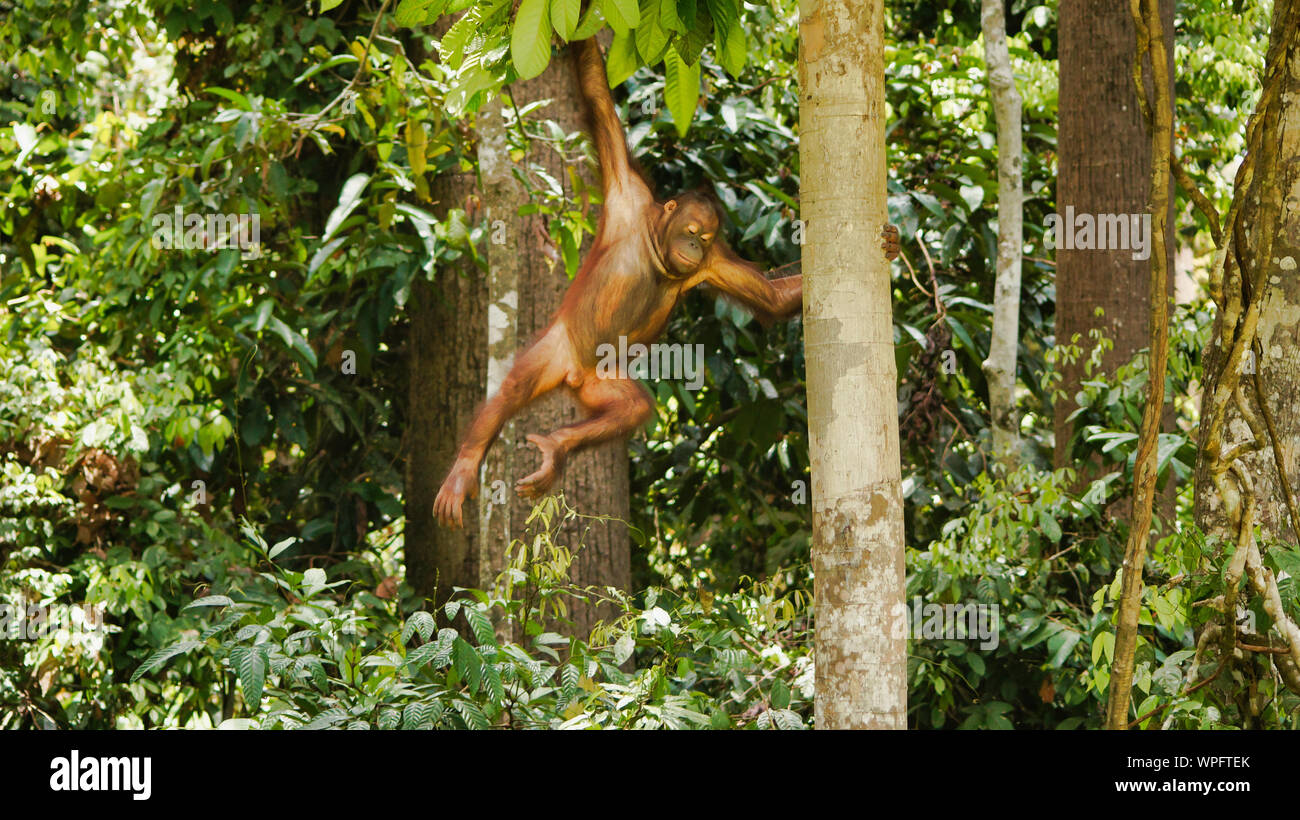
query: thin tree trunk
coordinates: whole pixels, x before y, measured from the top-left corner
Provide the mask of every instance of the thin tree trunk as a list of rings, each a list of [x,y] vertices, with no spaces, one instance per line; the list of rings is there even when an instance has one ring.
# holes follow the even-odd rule
[[[816,610],[816,725],[820,728],[906,728],[906,657],[904,628],[904,540],[889,267],[878,245],[886,216],[886,159],[884,135],[883,0],[800,0],[800,108],[801,212],[807,227],[803,257],[805,325],[813,514],[813,558]]]
[[[985,43],[985,60],[997,126],[998,156],[998,243],[992,335],[989,354],[983,365],[989,384],[989,401],[995,460],[1012,469],[1018,461],[1019,439],[1019,420],[1015,412],[1016,361],[1019,338],[1018,327],[1023,246],[1021,98],[1016,88],[1007,46],[1002,0],[983,0],[981,19]]]
[[[1157,0],[1132,0],[1140,54],[1149,49],[1153,77],[1149,89],[1138,89],[1144,109],[1150,103],[1150,142],[1153,161],[1149,193],[1152,249],[1151,258],[1148,387],[1148,398],[1144,407],[1134,470],[1134,490],[1130,529],[1123,567],[1123,578],[1108,695],[1107,728],[1126,729],[1135,661],[1137,631],[1142,592],[1142,578],[1156,492],[1158,439],[1164,413],[1164,391],[1168,351],[1169,265],[1166,231],[1170,205],[1170,169],[1173,109],[1166,40]]]
[[[481,109],[476,119],[476,130],[479,136],[478,157],[488,225],[487,370],[486,395],[491,397],[497,391],[509,370],[518,344],[519,259],[524,250],[520,231],[506,229],[510,222],[517,220],[518,209],[528,201],[527,194],[513,177],[508,148],[505,101],[498,95]],[[481,477],[479,519],[478,585],[489,590],[505,565],[505,546],[512,542],[512,513],[518,502],[512,498],[515,460],[514,446],[494,446],[487,452]],[[517,437],[515,419],[509,419],[501,430],[500,441],[514,443]],[[519,636],[500,634],[501,639],[512,639]],[[503,622],[498,622],[498,632],[503,628]]]

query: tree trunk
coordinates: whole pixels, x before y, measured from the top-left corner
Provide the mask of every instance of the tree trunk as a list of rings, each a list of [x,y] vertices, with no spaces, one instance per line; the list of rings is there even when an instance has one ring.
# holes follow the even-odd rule
[[[479,532],[475,527],[453,530],[439,526],[432,514],[433,501],[456,453],[457,444],[484,395],[484,374],[486,363],[486,284],[481,273],[468,261],[437,266],[432,283],[417,276],[407,310],[410,318],[407,428],[402,439],[405,452],[405,557],[407,581],[417,593],[440,604],[449,597],[454,586],[473,587],[478,585]],[[429,185],[435,215],[444,219],[451,208],[463,207],[477,185],[473,174],[440,174]],[[450,24],[444,17],[437,26],[439,37]]]
[[[495,393],[508,373],[518,345],[518,318],[520,260],[526,248],[520,230],[506,230],[509,222],[519,220],[518,209],[527,202],[527,194],[513,177],[508,146],[504,99],[499,95],[480,109],[476,122],[479,139],[478,156],[489,231],[488,261],[487,364],[486,396]],[[482,472],[478,526],[480,535],[479,585],[489,589],[505,565],[505,546],[511,544],[513,528],[512,514],[517,504],[512,502],[515,458],[514,446],[495,446],[488,451]],[[517,426],[515,419],[509,419],[502,429],[499,442],[515,442]]]
[[[1241,454],[1240,459],[1251,477],[1257,502],[1256,522],[1265,538],[1300,542],[1285,499],[1300,484],[1300,278],[1295,267],[1300,260],[1300,208],[1295,207],[1300,191],[1300,106],[1284,102],[1300,99],[1300,81],[1294,71],[1282,80],[1281,97],[1283,104],[1276,118],[1261,116],[1261,142],[1278,147],[1266,165],[1255,166],[1253,177],[1255,186],[1270,197],[1287,199],[1289,208],[1274,204],[1275,218],[1261,212],[1261,202],[1248,200],[1241,191],[1234,192],[1242,207],[1241,219],[1247,244],[1239,249],[1249,272],[1263,264],[1267,291],[1260,296],[1259,316],[1254,338],[1245,357],[1238,379],[1259,409],[1265,437],[1260,450]],[[1201,462],[1196,474],[1196,517],[1205,532],[1222,532],[1224,523],[1222,500],[1214,490],[1208,459]],[[1214,334],[1205,355],[1206,389],[1203,393],[1204,418],[1210,418],[1213,389],[1223,378],[1223,366],[1232,333],[1225,336],[1222,311],[1216,318]],[[1226,406],[1220,449],[1224,453],[1254,438],[1249,425],[1235,405]],[[1269,256],[1261,256],[1261,232],[1267,228],[1274,234]],[[1287,3],[1277,3],[1273,29],[1276,40]],[[1233,266],[1226,287],[1241,289],[1241,270]],[[1296,44],[1292,42],[1289,66],[1300,66]],[[1219,373],[1212,383],[1208,377],[1213,370]],[[1264,218],[1277,220],[1265,227]]]
[[[981,19],[985,43],[985,60],[997,125],[998,157],[998,242],[993,324],[989,355],[983,364],[989,387],[989,401],[995,459],[1012,470],[1018,461],[1019,439],[1019,420],[1015,412],[1016,361],[1019,338],[1018,327],[1023,243],[1021,98],[1016,88],[1007,46],[1002,0],[983,0]]]
[[[889,268],[878,239],[886,217],[886,157],[884,135],[883,0],[800,0],[800,113],[801,209],[808,239],[803,251],[804,316],[813,512],[813,558],[816,610],[816,725],[820,728],[906,728],[906,661],[904,619],[904,541]]]
[[[1059,12],[1059,107],[1057,211],[1064,218],[1067,207],[1079,214],[1140,214],[1146,211],[1152,159],[1151,146],[1135,96],[1132,67],[1136,48],[1135,31],[1128,3],[1111,0],[1062,0]],[[1089,332],[1102,328],[1115,344],[1103,359],[1103,369],[1108,375],[1148,344],[1146,329],[1151,306],[1148,290],[1151,259],[1134,259],[1130,249],[1082,250],[1062,247],[1058,230],[1056,255],[1056,343],[1065,346],[1077,333],[1085,352],[1092,344]],[[1055,467],[1073,466],[1069,445],[1074,426],[1066,420],[1078,408],[1074,398],[1082,384],[1084,356],[1062,367],[1061,392],[1054,409]],[[1161,19],[1165,42],[1173,42],[1173,1],[1161,0]],[[1143,72],[1147,89],[1151,88],[1149,61]],[[1105,310],[1102,317],[1094,316],[1097,306]],[[1172,295],[1172,276],[1167,287]]]
[[[1239,585],[1246,578],[1272,622],[1280,642],[1272,645],[1290,656],[1269,655],[1281,677],[1294,687],[1294,670],[1300,663],[1300,628],[1284,610],[1275,575],[1263,562],[1256,527],[1265,540],[1300,541],[1295,488],[1300,476],[1300,237],[1300,211],[1297,207],[1300,171],[1300,0],[1280,0],[1275,4],[1270,47],[1265,63],[1263,92],[1247,131],[1247,152],[1236,176],[1233,205],[1225,222],[1224,249],[1217,257],[1210,287],[1218,307],[1212,339],[1205,354],[1195,511],[1197,523],[1221,555],[1232,545],[1232,561],[1222,568],[1225,586],[1221,610],[1221,664],[1235,666]]]
[[[503,244],[488,243],[492,295],[489,309],[491,356],[490,382],[502,378],[509,366],[508,356],[534,338],[553,318],[571,281],[548,241],[546,220],[540,215],[518,216],[518,207],[529,202],[529,194],[512,174],[509,156],[504,151],[503,109],[498,105],[489,111],[489,134],[501,133],[481,146],[486,203],[494,223],[499,219]],[[619,439],[570,456],[561,486],[567,504],[585,515],[614,517],[613,521],[576,520],[565,527],[559,538],[572,549],[582,544],[571,567],[571,580],[578,585],[628,587],[630,583],[630,539],[626,521],[630,515],[629,466],[626,443]],[[557,391],[526,410],[503,432],[490,457],[484,481],[487,492],[498,481],[503,506],[487,506],[489,492],[480,495],[483,513],[482,573],[487,581],[502,569],[505,550],[511,539],[522,537],[531,506],[514,495],[514,481],[540,466],[539,454],[523,437],[531,432],[546,433],[580,419],[577,406],[563,391]],[[509,88],[517,109],[537,100],[550,99],[534,116],[555,121],[567,134],[585,127],[571,47],[557,53],[543,75]],[[547,144],[534,141],[524,162],[538,164],[565,186],[566,197],[577,198],[562,156]],[[613,615],[612,609],[577,604],[570,610],[574,635],[585,638],[596,621]],[[592,179],[584,161],[576,167],[585,181]]]
[[[1122,587],[1114,641],[1114,657],[1108,691],[1107,728],[1126,729],[1136,654],[1136,641],[1142,594],[1142,580],[1156,490],[1158,439],[1164,414],[1164,394],[1168,347],[1169,273],[1172,265],[1167,240],[1169,235],[1172,126],[1174,106],[1168,56],[1173,41],[1165,37],[1158,0],[1142,0],[1133,7],[1146,25],[1139,39],[1148,45],[1153,72],[1152,82],[1139,89],[1140,100],[1151,109],[1150,138],[1152,161],[1147,210],[1151,221],[1151,274],[1147,297],[1151,307],[1149,323],[1148,398],[1143,410],[1137,453],[1135,457],[1131,522],[1122,572]]]
[[[432,514],[433,501],[454,457],[457,443],[483,396],[486,327],[485,316],[486,289],[481,274],[470,263],[438,266],[434,283],[416,278],[408,308],[411,321],[407,428],[404,438],[406,448],[405,543],[407,581],[418,594],[444,602],[455,586],[476,586],[478,531],[471,527],[456,531],[438,526]],[[472,175],[440,175],[429,188],[436,201],[435,214],[442,218],[450,205],[458,205],[475,188]]]

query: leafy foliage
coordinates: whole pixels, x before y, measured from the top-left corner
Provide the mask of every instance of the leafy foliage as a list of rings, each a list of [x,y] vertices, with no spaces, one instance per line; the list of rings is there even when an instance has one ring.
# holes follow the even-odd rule
[[[799,323],[766,330],[728,303],[693,295],[671,324],[668,339],[703,345],[709,375],[703,390],[651,383],[660,413],[652,432],[632,443],[636,593],[575,588],[566,578],[574,549],[551,536],[563,508],[538,511],[539,540],[514,545],[511,568],[493,590],[464,590],[447,611],[426,612],[403,583],[401,472],[410,287],[455,262],[482,271],[483,203],[434,201],[429,186],[439,175],[477,174],[475,112],[493,93],[545,70],[559,45],[612,29],[608,68],[633,150],[665,192],[711,185],[726,209],[729,242],[748,259],[795,274],[800,254],[796,7],[791,1],[623,0],[417,0],[363,4],[217,3],[35,0],[7,7],[0,42],[0,597],[6,610],[101,607],[101,629],[80,620],[25,641],[0,638],[0,727],[701,727],[790,728],[811,724],[812,685],[807,436]],[[893,288],[907,518],[909,594],[934,603],[999,606],[999,645],[986,651],[965,640],[915,639],[908,645],[912,725],[975,728],[1096,726],[1109,673],[1112,606],[1145,370],[1142,355],[1107,379],[1094,368],[1079,393],[1072,458],[1099,466],[1097,484],[1049,468],[1058,365],[1075,356],[1096,363],[1106,340],[1055,338],[1053,268],[1041,241],[1045,215],[1055,209],[1056,3],[1014,0],[1007,23],[1018,85],[1025,98],[1026,251],[1019,384],[1029,462],[1009,476],[989,471],[983,357],[991,330],[996,152],[974,3],[893,1],[888,4],[889,210],[905,241]],[[1208,314],[1194,306],[1174,317],[1169,380],[1178,425],[1160,440],[1161,479],[1181,488],[1148,561],[1137,678],[1140,724],[1173,727],[1294,726],[1297,702],[1260,664],[1241,664],[1242,680],[1215,679],[1215,660],[1195,651],[1233,546],[1207,542],[1193,526],[1187,483]],[[1224,15],[1219,4],[1179,4],[1177,152],[1211,199],[1225,203],[1262,62],[1267,3]],[[537,141],[570,156],[590,149],[582,135],[563,133],[540,102],[506,110],[508,151],[571,276],[599,194],[569,180],[579,202],[525,157]],[[256,216],[256,249],[212,247],[206,222],[192,236],[203,248],[183,252],[158,240],[190,237],[185,215]],[[560,638],[557,626],[576,596],[606,601],[618,616],[591,635]],[[1294,615],[1300,563],[1294,546],[1273,543],[1265,556]],[[1180,235],[1204,267],[1209,247],[1201,217],[1193,213]],[[1258,599],[1240,601],[1257,633],[1272,625]]]
[[[441,41],[440,52],[454,72],[450,100],[456,111],[475,111],[488,94],[497,92],[504,83],[538,77],[551,61],[554,38],[570,43],[592,37],[607,25],[615,33],[607,58],[611,85],[618,85],[641,66],[654,67],[662,64],[667,79],[664,98],[681,137],[688,132],[700,93],[700,58],[711,41],[719,64],[733,76],[741,75],[750,46],[743,22],[748,11],[739,0],[640,0],[593,0],[582,13],[579,0],[523,0],[515,10],[506,0],[475,0],[446,7],[447,13],[464,12]],[[446,0],[401,0],[394,20],[401,26],[422,26],[432,24],[444,9]]]
[[[344,596],[323,570],[292,571],[272,561],[268,546],[255,530],[245,527],[248,543],[263,566],[256,588],[275,588],[277,597],[249,587],[195,600],[211,614],[201,640],[184,639],[157,651],[135,670],[132,681],[160,675],[176,657],[216,665],[238,682],[240,698],[223,706],[213,702],[210,720],[226,728],[469,729],[512,728],[804,728],[810,716],[811,662],[807,615],[799,596],[776,597],[760,584],[749,595],[684,596],[651,589],[640,602],[615,589],[575,589],[566,581],[572,552],[552,540],[560,522],[577,514],[550,498],[533,513],[536,531],[512,546],[513,558],[495,591],[465,590],[436,614],[417,610],[403,619],[395,603],[363,595]],[[595,628],[590,642],[548,631],[557,604],[590,595],[617,605],[618,619]],[[526,637],[524,644],[498,638],[513,631]],[[438,626],[437,616],[469,627]],[[636,672],[623,669],[635,655]]]

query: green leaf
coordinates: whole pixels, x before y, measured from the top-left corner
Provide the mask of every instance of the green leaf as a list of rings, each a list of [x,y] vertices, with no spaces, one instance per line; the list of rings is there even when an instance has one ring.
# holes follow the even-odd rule
[[[304,571],[302,583],[302,589],[304,593],[304,597],[309,597],[313,594],[326,586],[327,577],[324,569],[312,567]]]
[[[300,675],[311,680],[320,692],[326,692],[328,685],[328,679],[322,664],[316,656],[304,656],[295,661],[294,667]]]
[[[433,708],[430,704],[418,702],[413,702],[407,704],[403,711],[402,722],[403,728],[412,729],[419,728],[424,724],[430,720],[430,714]]]
[[[409,165],[414,176],[421,176],[427,168],[427,135],[422,123],[414,117],[410,117],[407,122],[405,133],[405,144],[407,151]]]
[[[464,59],[464,50],[470,39],[476,33],[481,18],[476,9],[464,15],[451,26],[438,44],[438,51],[444,62],[452,69],[459,69]]]
[[[475,730],[485,730],[490,728],[490,722],[480,709],[473,702],[464,700],[455,700],[452,707],[463,719],[467,728]]]
[[[346,711],[336,707],[325,710],[315,717],[303,727],[306,730],[318,730],[327,728],[347,719],[348,715]]]
[[[452,655],[454,668],[459,676],[464,680],[471,692],[477,693],[481,684],[483,671],[483,662],[476,650],[464,638],[456,637],[453,643]]]
[[[690,10],[684,6],[678,10],[686,24],[684,32],[673,40],[679,54],[689,66],[697,62],[703,50],[714,38],[714,25],[703,1],[699,0],[691,16],[687,16]]]
[[[132,674],[130,681],[134,683],[145,674],[154,669],[160,667],[169,660],[174,657],[188,652],[203,645],[202,641],[182,641],[160,649],[151,654],[145,662]]]
[[[451,658],[456,640],[456,634],[454,630],[445,628],[439,632],[437,640],[423,645],[410,653],[407,657],[406,662],[411,669],[417,669],[426,663],[431,663],[434,669],[439,669],[446,665]]]
[[[701,69],[698,63],[692,67],[686,66],[674,48],[669,48],[665,60],[666,77],[665,90],[666,105],[670,113],[679,136],[685,137],[697,106],[701,84]]]
[[[296,86],[300,84],[320,72],[345,64],[357,64],[358,60],[355,55],[349,54],[341,54],[332,57],[324,62],[313,65],[293,80],[292,85]]]
[[[290,537],[275,544],[268,553],[268,559],[273,559],[278,555],[298,541],[297,537]]]
[[[246,96],[240,93],[225,88],[214,86],[209,86],[204,89],[204,91],[224,98],[234,103],[243,111],[250,111],[252,107],[250,102]]]
[[[606,20],[616,35],[624,35],[637,26],[640,20],[640,11],[636,0],[604,0],[603,13]]]
[[[401,640],[403,644],[407,644],[413,635],[418,633],[423,641],[428,642],[435,628],[435,622],[433,617],[428,611],[420,610],[414,613],[407,619],[401,634]]]
[[[267,664],[266,647],[262,645],[253,647],[240,646],[231,650],[230,659],[236,670],[245,702],[251,711],[258,711],[264,687]]]
[[[777,678],[773,684],[770,698],[772,706],[779,710],[783,710],[787,708],[790,702],[790,690],[783,680]]]
[[[222,721],[216,728],[219,730],[232,730],[237,731],[258,729],[258,721],[246,718],[233,718]]]
[[[771,713],[771,719],[778,729],[785,730],[795,730],[805,728],[802,720],[796,713],[787,709],[778,709]]]
[[[1102,632],[1094,638],[1092,646],[1092,663],[1095,667],[1104,652],[1108,662],[1113,661],[1114,641],[1114,632]]]
[[[1050,662],[1051,666],[1059,668],[1069,656],[1082,637],[1081,633],[1070,630],[1064,630],[1052,639],[1048,645],[1050,651],[1054,644],[1060,644],[1055,646],[1055,653]]]
[[[713,20],[715,29],[721,31],[727,31],[740,20],[740,0],[706,0],[708,11]]]
[[[551,0],[550,13],[552,26],[557,34],[566,41],[571,41],[576,30],[581,10],[581,0]]]
[[[318,14],[323,14],[342,4],[342,0],[321,0]]]
[[[942,204],[937,198],[927,193],[918,191],[910,191],[909,194],[924,207],[938,218],[943,219],[946,215]]]
[[[605,0],[593,0],[570,38],[570,41],[581,41],[595,35],[602,27],[604,20],[602,12],[602,7]]]
[[[183,609],[207,607],[228,606],[234,603],[232,599],[224,595],[210,595],[205,597],[197,599],[186,605]]]
[[[302,336],[277,317],[272,316],[268,323],[269,329],[278,335],[289,349],[297,354],[314,369],[318,364],[315,353]]]
[[[489,618],[483,610],[475,607],[468,607],[464,610],[467,619],[475,636],[477,643],[481,646],[497,646],[495,631]]]
[[[1062,536],[1062,531],[1057,521],[1051,514],[1044,510],[1039,511],[1038,522],[1044,534],[1054,543],[1059,542]]]
[[[265,298],[259,304],[253,321],[252,328],[254,331],[259,332],[264,328],[271,314],[274,304],[274,300],[270,298]]]
[[[321,240],[322,245],[329,241],[344,221],[359,204],[361,195],[370,178],[369,174],[359,173],[349,178],[342,187],[338,201],[326,221],[325,232]]]
[[[658,6],[659,23],[664,31],[681,33],[686,30],[677,7],[677,0],[652,0],[651,6]]]
[[[715,25],[715,46],[719,62],[730,75],[738,78],[742,72],[746,61],[748,49],[744,32],[737,17],[726,30]]]
[[[511,40],[511,56],[517,73],[520,79],[530,79],[541,74],[549,62],[551,54],[551,20],[548,14],[548,0],[522,0],[514,24]]]
[[[635,648],[635,641],[633,637],[625,634],[615,643],[614,650],[614,660],[615,664],[620,665],[627,661],[631,656]]]
[[[607,74],[609,82],[611,88],[615,88],[629,78],[641,64],[631,34],[626,32],[622,34],[616,34],[607,55]]]
[[[635,33],[637,49],[647,65],[653,65],[660,60],[669,41],[668,35],[660,26],[657,0],[644,0],[641,9],[641,17]]]
[[[435,0],[400,0],[394,15],[395,22],[401,27],[412,27],[421,25],[425,23],[440,10],[430,9],[435,4]],[[444,3],[438,2],[437,4],[440,8]],[[329,2],[332,0],[322,0],[322,2]]]
[[[313,274],[345,243],[347,238],[344,235],[333,239],[323,244],[313,256],[308,265],[308,273]]]
[[[1300,582],[1300,552],[1280,548],[1276,548],[1270,551],[1270,555],[1275,561],[1279,569],[1288,574],[1292,578]]]
[[[962,322],[949,314],[945,318],[948,325],[953,332],[961,341],[968,351],[977,349],[969,333]]]

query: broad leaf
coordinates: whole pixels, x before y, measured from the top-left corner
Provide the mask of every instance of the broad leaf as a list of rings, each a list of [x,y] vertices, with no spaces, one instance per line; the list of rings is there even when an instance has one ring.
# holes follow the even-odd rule
[[[581,0],[551,0],[550,13],[552,26],[557,34],[563,39],[567,41],[571,40],[577,28],[581,7]]]
[[[607,56],[607,76],[611,88],[616,87],[628,79],[640,65],[640,60],[637,53],[631,32],[615,35]]]
[[[701,69],[699,64],[687,66],[674,48],[670,48],[665,57],[665,92],[666,104],[678,133],[682,138],[686,135],[698,103],[701,84]]]
[[[636,0],[604,0],[603,13],[606,20],[617,35],[625,34],[637,26],[640,20],[640,10]]]
[[[551,20],[548,14],[548,0],[523,0],[516,15],[511,38],[511,53],[513,64],[520,79],[529,79],[541,75],[549,62],[551,54]]]

